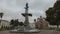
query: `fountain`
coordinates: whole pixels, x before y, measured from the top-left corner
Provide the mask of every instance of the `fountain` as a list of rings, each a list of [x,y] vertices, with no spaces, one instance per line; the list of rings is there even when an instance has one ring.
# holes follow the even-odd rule
[[[28,16],[32,16],[32,14],[28,13],[28,7],[29,9],[28,4],[27,2],[26,4],[25,11],[26,12],[21,14],[25,17],[25,19],[24,26],[21,26],[20,28],[12,30],[9,31],[12,32],[40,32],[40,30],[33,28],[31,28],[30,24],[29,26],[29,21]]]

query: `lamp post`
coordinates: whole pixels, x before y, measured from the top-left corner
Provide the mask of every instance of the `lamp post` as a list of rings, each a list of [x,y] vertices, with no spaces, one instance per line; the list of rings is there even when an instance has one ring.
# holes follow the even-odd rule
[[[0,29],[1,27],[1,21],[4,13],[1,12],[0,15],[0,19],[1,17],[0,22]]]

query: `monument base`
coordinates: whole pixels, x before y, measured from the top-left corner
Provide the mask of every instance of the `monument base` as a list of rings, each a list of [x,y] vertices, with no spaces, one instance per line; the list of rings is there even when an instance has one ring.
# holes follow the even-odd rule
[[[22,31],[16,30],[10,30],[11,33],[21,33],[25,32],[28,33],[26,32],[33,33],[37,33],[41,31],[36,29],[34,30],[26,30]]]
[[[37,29],[33,29],[29,26],[23,27],[25,26],[21,26],[20,28],[12,30],[9,31],[13,33],[25,32],[39,32],[41,31]]]

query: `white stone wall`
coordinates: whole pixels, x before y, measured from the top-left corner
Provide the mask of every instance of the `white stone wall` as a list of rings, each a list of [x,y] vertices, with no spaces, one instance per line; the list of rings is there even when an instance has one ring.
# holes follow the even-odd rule
[[[2,20],[0,24],[2,25],[0,26],[7,26],[8,27],[10,23],[8,21]]]

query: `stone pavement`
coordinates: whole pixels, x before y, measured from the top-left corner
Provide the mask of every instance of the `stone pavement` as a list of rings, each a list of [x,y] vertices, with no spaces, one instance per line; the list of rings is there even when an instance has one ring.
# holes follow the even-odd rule
[[[47,30],[42,30],[38,33],[11,33],[7,30],[5,31],[0,31],[0,34],[60,34],[60,32],[59,31]]]

